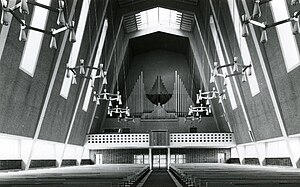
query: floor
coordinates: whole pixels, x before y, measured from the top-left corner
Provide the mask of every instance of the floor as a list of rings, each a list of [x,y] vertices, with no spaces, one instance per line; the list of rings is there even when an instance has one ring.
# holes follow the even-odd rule
[[[154,170],[148,178],[144,184],[143,187],[176,187],[176,186],[172,179],[167,171],[162,171],[158,170],[156,171]]]

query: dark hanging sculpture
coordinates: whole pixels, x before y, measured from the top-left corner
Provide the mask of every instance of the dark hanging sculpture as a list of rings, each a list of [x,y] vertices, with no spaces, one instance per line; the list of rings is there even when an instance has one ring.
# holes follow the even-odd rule
[[[164,85],[162,81],[161,76],[157,76],[156,80],[152,88],[152,89],[149,94],[146,94],[147,97],[153,104],[158,105],[162,105],[168,102],[172,96],[172,94],[169,94]]]

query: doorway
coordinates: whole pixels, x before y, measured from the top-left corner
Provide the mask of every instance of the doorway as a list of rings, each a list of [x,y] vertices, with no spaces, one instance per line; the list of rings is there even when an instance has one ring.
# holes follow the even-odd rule
[[[167,170],[168,161],[167,158],[167,149],[152,149],[152,169],[155,170]]]
[[[167,168],[167,155],[163,155],[165,154],[161,155],[153,155],[153,170],[166,170]]]
[[[218,153],[218,163],[225,163],[225,153]]]
[[[96,163],[95,161],[96,165],[104,164],[103,163],[103,155],[101,154],[96,154],[96,161],[95,159]]]

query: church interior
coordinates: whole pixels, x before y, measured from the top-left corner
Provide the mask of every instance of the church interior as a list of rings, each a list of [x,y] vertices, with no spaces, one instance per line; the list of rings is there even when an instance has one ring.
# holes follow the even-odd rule
[[[0,49],[0,186],[10,187],[25,186],[67,186],[114,187],[118,186],[207,187],[272,187],[276,186],[295,187],[300,185],[300,84],[299,80],[300,70],[300,0],[1,0]]]

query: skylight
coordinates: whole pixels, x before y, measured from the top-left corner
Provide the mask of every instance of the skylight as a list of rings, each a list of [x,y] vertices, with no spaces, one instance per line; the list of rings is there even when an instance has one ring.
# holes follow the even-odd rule
[[[144,29],[157,26],[164,26],[169,27],[175,29],[180,29],[181,22],[182,18],[182,13],[177,11],[159,7],[158,7],[151,9],[135,14],[137,27],[138,30]]]

